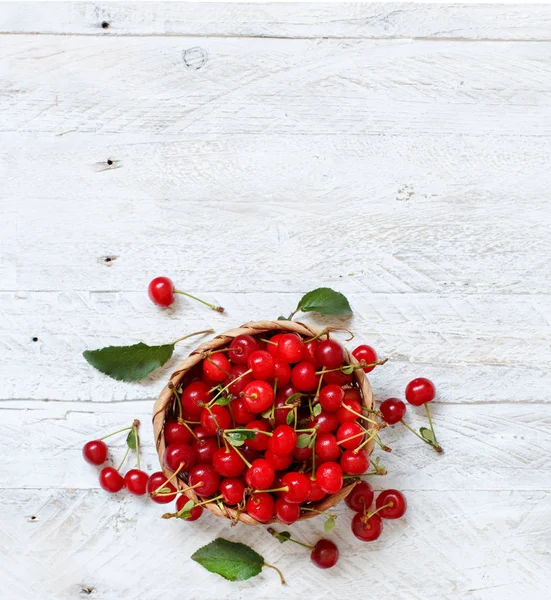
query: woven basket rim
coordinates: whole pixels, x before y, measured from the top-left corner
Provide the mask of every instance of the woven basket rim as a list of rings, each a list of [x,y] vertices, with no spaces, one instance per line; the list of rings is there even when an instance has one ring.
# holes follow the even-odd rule
[[[196,348],[178,366],[161,392],[154,406],[153,415],[154,437],[162,472],[169,478],[174,472],[164,466],[163,459],[165,448],[163,431],[167,410],[174,401],[172,389],[180,384],[188,371],[202,360],[209,351],[223,347],[235,337],[245,334],[254,335],[275,331],[295,332],[305,337],[312,337],[322,333],[323,329],[298,321],[281,321],[256,321],[248,322],[241,326],[216,335]],[[219,505],[214,502],[202,505],[215,515],[250,525],[263,525],[245,513],[238,514],[234,508]],[[368,409],[374,409],[374,399],[369,380],[363,369],[357,369],[352,373],[361,392],[363,406]],[[348,495],[358,480],[352,480],[336,494],[330,495],[310,506],[320,511],[324,511],[334,506]],[[358,362],[345,347],[345,364],[357,364]],[[187,486],[178,476],[172,482],[179,492]],[[316,512],[309,511],[299,517],[299,521],[319,516]],[[185,490],[184,494],[196,503],[199,499],[193,490]],[[369,456],[372,452],[375,441],[371,441],[365,448]],[[285,524],[275,517],[269,523]],[[368,431],[373,427],[369,424]]]

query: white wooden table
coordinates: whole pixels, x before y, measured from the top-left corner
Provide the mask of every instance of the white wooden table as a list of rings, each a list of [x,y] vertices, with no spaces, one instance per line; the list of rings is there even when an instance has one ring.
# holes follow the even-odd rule
[[[98,3],[0,4],[0,408],[0,577],[3,600],[332,598],[548,600],[551,575],[551,304],[551,208],[551,6],[382,5],[209,5]],[[392,360],[371,377],[377,399],[400,394],[412,376],[430,376],[439,388],[433,415],[446,453],[440,458],[402,429],[384,436],[395,452],[382,458],[390,473],[377,487],[397,487],[405,491],[410,506],[405,520],[387,524],[379,542],[363,545],[349,534],[350,512],[341,507],[333,535],[342,554],[339,566],[325,573],[314,568],[300,548],[280,545],[261,528],[229,528],[225,521],[207,517],[195,524],[160,520],[164,508],[123,494],[113,498],[98,488],[96,470],[81,461],[82,443],[140,417],[147,469],[157,469],[150,424],[151,406],[169,371],[197,342],[181,346],[169,367],[143,384],[119,384],[92,370],[81,357],[83,349],[140,341],[163,343],[210,325],[218,332],[247,320],[289,313],[302,293],[323,284],[344,291],[354,307],[353,331]],[[272,571],[239,585],[226,582],[189,560],[192,551],[219,535],[249,543],[283,571],[290,585],[284,590]],[[146,297],[147,282],[158,274],[168,274],[181,287],[227,307],[224,316],[182,299],[171,311],[157,310]],[[293,528],[299,538],[312,542],[322,535],[323,521],[314,520]],[[409,411],[410,422],[422,425],[422,412]]]

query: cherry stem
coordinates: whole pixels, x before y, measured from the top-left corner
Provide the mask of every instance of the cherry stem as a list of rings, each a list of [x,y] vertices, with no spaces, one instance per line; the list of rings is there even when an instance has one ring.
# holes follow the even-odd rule
[[[259,493],[269,493],[274,492],[285,491],[285,492],[289,491],[289,487],[288,486],[284,486],[284,487],[268,489],[254,490],[251,492],[252,494]]]
[[[417,432],[411,427],[410,427],[403,419],[399,421],[410,431],[425,443],[431,446],[433,446],[433,444],[428,440],[424,438]]]
[[[286,537],[285,540],[293,542],[308,549],[312,551],[314,550],[314,546],[311,546],[294,539],[290,537]],[[277,532],[272,528],[268,528],[267,530],[271,535],[277,539],[282,535],[278,532]]]
[[[127,447],[127,449],[121,462],[117,469],[117,471],[121,471],[120,470],[125,462],[130,450],[130,447]]]
[[[187,423],[186,421],[181,418],[177,420],[179,421],[177,422],[185,426],[196,440],[197,438],[198,440],[197,436],[193,430]]]
[[[338,445],[342,444],[348,441],[356,438],[361,436],[365,436],[367,432],[365,430],[360,433],[354,435],[344,439],[337,442]]]
[[[135,435],[136,441],[136,450],[137,466],[138,470],[141,470],[140,465],[140,446],[138,430],[139,421],[138,420],[138,425],[134,426],[133,429]]]
[[[372,424],[377,425],[378,425],[378,422],[374,420],[370,419],[362,414],[355,411],[347,405],[343,404],[342,406],[352,413],[360,418],[361,418]]]
[[[179,338],[173,342],[173,346],[174,345],[182,341],[194,336],[205,334],[214,333],[214,329],[206,329],[208,330],[203,330],[196,332],[191,333]]]
[[[300,429],[295,429],[296,432],[313,432],[317,431],[318,428],[316,427],[312,427],[314,428]]]
[[[432,445],[434,448],[438,453],[442,453],[444,451],[438,443],[433,425],[428,403],[425,403],[425,408],[429,424],[432,434],[434,442]]]
[[[378,430],[377,430],[372,434],[364,441],[357,447],[353,450],[353,454],[358,454],[359,451],[370,442],[378,435]]]
[[[240,428],[237,428],[233,429],[225,429],[224,432],[224,436],[226,433],[237,432],[244,432],[261,433],[269,436],[273,436],[273,434],[274,433],[256,429]]]
[[[374,438],[375,440],[375,441],[380,447],[383,451],[388,452],[392,452],[392,449],[384,444],[380,439],[378,435]]]
[[[262,338],[260,338],[260,342],[261,341],[265,343],[270,344],[277,346],[278,344],[278,343],[271,340],[266,339]]]
[[[184,463],[180,463],[180,464],[177,470],[161,485],[155,490],[150,494],[153,496],[157,496],[158,494],[158,490],[159,490],[166,486],[171,480],[175,478],[182,469],[184,467]],[[172,491],[171,494],[172,496]]]
[[[249,468],[252,466],[251,464],[245,457],[238,449],[237,447],[232,445],[232,447],[245,463]]]
[[[302,510],[313,512],[320,514],[326,515],[332,518],[336,519],[337,515],[325,511],[321,511],[313,508],[307,507],[301,507],[301,511]]]
[[[369,519],[380,511],[384,509],[384,508],[388,508],[393,506],[393,503],[391,502],[388,503],[376,509],[375,511],[367,513],[367,518]],[[364,506],[364,513],[365,511],[365,504]]]
[[[176,401],[178,406],[178,410],[179,418],[183,420],[183,405],[182,407],[181,397],[178,392],[175,388],[172,388],[173,393],[176,398]]]
[[[200,302],[201,303],[218,312],[224,312],[224,308],[223,307],[214,305],[203,300],[187,292],[186,292],[179,290],[174,289],[173,292],[176,293],[181,294]]]
[[[124,428],[99,438],[100,441],[108,438],[115,435],[123,432],[128,431],[132,429],[132,425],[128,427]]]
[[[240,379],[244,377],[252,372],[252,369],[250,369],[245,372],[239,376],[234,379],[228,384],[221,389],[219,391],[213,399],[209,402],[208,406],[212,406],[212,405],[224,391],[228,390],[231,385]],[[211,362],[213,361],[208,361]]]
[[[211,360],[210,357],[212,354],[216,354],[218,352],[212,352],[204,358],[204,360],[215,366],[218,369],[222,371],[225,375],[229,377],[230,375],[230,373],[224,369],[223,369],[218,365]]]
[[[312,471],[311,478],[310,476],[311,481],[315,481],[316,479],[315,472],[316,474],[315,466],[316,454],[315,449],[312,453]]]
[[[273,565],[267,563],[263,563],[263,567],[264,566],[274,569],[279,574],[282,586],[283,585],[287,585],[287,582],[286,582],[282,573],[278,568]]]

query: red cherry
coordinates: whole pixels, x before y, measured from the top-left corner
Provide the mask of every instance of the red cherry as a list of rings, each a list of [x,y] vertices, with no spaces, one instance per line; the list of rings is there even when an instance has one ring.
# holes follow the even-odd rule
[[[296,363],[302,360],[304,349],[303,343],[300,337],[293,333],[288,333],[286,334],[282,334],[277,341],[277,348],[276,353],[284,362],[291,364]]]
[[[291,465],[293,458],[291,454],[287,455],[278,455],[267,449],[264,456],[265,460],[271,465],[273,469],[277,471],[281,471],[287,469]]]
[[[312,340],[312,341],[304,343],[303,350],[303,360],[310,362],[316,367],[316,370],[320,370],[321,366],[322,366],[315,356],[315,353],[319,343],[318,340]]]
[[[245,425],[256,418],[256,414],[249,412],[244,398],[237,398],[231,402],[230,406],[233,417],[236,424],[241,425]]]
[[[272,377],[274,373],[274,360],[271,354],[262,350],[256,350],[249,355],[247,361],[248,368],[252,370],[252,374],[255,379],[264,381]]]
[[[390,398],[380,403],[380,411],[384,420],[390,425],[395,424],[401,421],[406,411],[406,406],[404,402],[396,398]]]
[[[244,375],[248,370],[246,366],[240,365],[233,365],[230,370],[230,376],[223,382],[228,387],[228,391],[234,396],[238,396],[243,391],[247,384],[253,381],[253,378],[251,373]]]
[[[321,365],[327,369],[335,369],[340,367],[344,363],[345,357],[344,351],[341,345],[334,340],[328,339],[319,342],[315,355],[317,360],[321,363]]]
[[[308,498],[308,502],[317,502],[323,499],[327,494],[319,487],[319,483],[315,480],[311,480],[311,487],[310,492]]]
[[[148,474],[141,470],[135,469],[131,469],[125,474],[124,481],[124,487],[131,493],[135,495],[144,495],[146,492],[147,483],[149,479]]]
[[[300,505],[295,503],[288,502],[280,497],[275,502],[275,516],[281,521],[289,525],[297,521],[300,516]]]
[[[324,569],[331,568],[337,563],[339,556],[339,552],[337,546],[331,541],[327,539],[320,539],[315,545],[311,555],[312,562],[318,567]]]
[[[353,350],[352,354],[358,362],[364,361],[368,365],[377,362],[378,359],[376,351],[370,346],[366,345],[360,345],[354,350]],[[363,367],[364,372],[367,373],[372,372],[375,366]]]
[[[155,472],[149,477],[146,488],[147,493],[151,496],[151,500],[159,504],[165,504],[169,503],[175,499],[177,494],[174,486],[170,483],[166,483],[167,477],[161,472]],[[168,495],[151,495],[160,488],[165,488],[169,490],[169,492],[161,492]]]
[[[124,481],[122,476],[120,474],[115,468],[111,467],[105,467],[100,471],[99,480],[101,487],[106,491],[111,493],[115,493],[121,490],[124,485]]]
[[[316,375],[316,367],[311,362],[301,361],[294,366],[291,372],[291,380],[294,387],[299,391],[305,392],[312,391],[317,388],[319,380],[319,376]]]
[[[341,454],[341,451],[337,443],[336,437],[330,433],[323,433],[325,434],[318,435],[315,444],[315,451],[321,462],[334,461],[338,460]]]
[[[275,426],[279,425],[286,424],[287,416],[292,410],[292,406],[286,404],[286,400],[293,394],[297,393],[297,389],[292,386],[287,386],[278,393],[275,402],[275,408],[274,412],[275,422]]]
[[[255,460],[262,457],[262,456],[261,452],[260,452],[253,450],[245,445],[242,445],[239,450],[243,456],[245,460],[251,463]]]
[[[245,493],[245,486],[242,480],[238,478],[226,478],[220,484],[220,490],[219,490],[223,497],[224,503],[231,506],[238,504],[243,500]]]
[[[287,425],[279,425],[274,429],[273,433],[268,442],[268,448],[272,453],[283,456],[291,454],[296,446],[297,438],[295,430],[291,427]]]
[[[190,511],[190,516],[183,520],[190,521],[194,521],[200,518],[203,513],[203,506],[194,506]],[[176,511],[179,512],[185,505],[189,500],[185,495],[180,495],[176,502]]]
[[[272,384],[277,378],[278,386],[284,386],[288,385],[291,379],[291,367],[279,357],[273,358],[274,366],[273,376],[271,379]]]
[[[274,515],[275,504],[272,496],[268,493],[256,493],[247,499],[246,507],[246,511],[251,517],[260,522],[265,523],[269,522]]]
[[[232,420],[230,410],[225,406],[215,405],[208,409],[204,408],[200,416],[201,424],[205,431],[211,435],[215,435],[218,431],[230,428]]]
[[[260,459],[255,460],[247,470],[245,474],[245,481],[249,487],[255,490],[262,490],[269,489],[273,483],[275,475],[274,467],[265,459],[260,458]]]
[[[339,422],[340,423],[351,422],[359,420],[358,414],[362,414],[362,408],[360,403],[353,399],[347,399],[345,395],[341,408],[339,408],[335,414]]]
[[[247,440],[245,442],[246,446],[256,451],[262,451],[266,449],[268,445],[269,436],[261,433],[257,433],[253,439]],[[271,430],[267,422],[263,420],[254,420],[249,422],[246,426],[247,429],[250,429],[268,432]]]
[[[328,384],[321,389],[320,394],[319,401],[323,409],[327,412],[336,412],[341,406],[345,396],[345,392],[340,386],[333,384]]]
[[[362,450],[356,453],[352,450],[347,450],[341,455],[340,464],[344,473],[352,475],[359,475],[367,471],[370,463],[368,455]]]
[[[194,441],[192,446],[195,451],[197,458],[197,462],[202,463],[212,463],[213,457],[216,451],[219,449],[216,437],[205,437]]]
[[[236,477],[242,474],[245,468],[245,463],[239,454],[233,449],[227,449],[223,447],[217,450],[214,455],[212,460],[212,464],[218,474],[224,477]]]
[[[235,337],[230,344],[230,350],[228,353],[230,360],[237,365],[246,365],[249,355],[253,352],[259,349],[259,345],[256,339],[249,335],[244,334]]]
[[[200,496],[205,497],[213,495],[217,492],[220,482],[220,477],[212,465],[208,464],[198,464],[189,471],[188,482],[190,486],[196,486],[194,489],[195,493]]]
[[[407,385],[405,393],[406,399],[409,403],[415,406],[420,406],[433,400],[436,393],[436,389],[433,383],[429,379],[423,378],[416,378]]]
[[[397,519],[403,516],[407,509],[407,502],[402,493],[394,489],[389,489],[380,493],[376,500],[376,507],[378,511],[377,513],[381,518],[388,519]],[[392,505],[384,508],[381,508],[388,504]]]
[[[187,472],[197,463],[197,454],[190,444],[169,444],[164,451],[163,460],[165,466],[173,471],[180,469],[180,472]]]
[[[84,459],[89,463],[95,465],[100,465],[104,463],[107,459],[108,453],[108,448],[104,441],[98,440],[93,440],[85,444],[82,451]]]
[[[310,478],[301,473],[289,472],[282,477],[282,486],[289,487],[288,491],[284,491],[282,497],[287,502],[299,504],[306,501],[310,492],[311,482]]]
[[[172,281],[166,277],[156,277],[149,283],[148,290],[148,295],[152,302],[160,306],[167,307],[171,305],[174,301],[174,286]]]
[[[211,434],[211,433],[206,431],[201,425],[197,425],[193,430],[195,437],[200,440],[208,438],[212,438],[215,434]]]
[[[366,514],[356,513],[353,518],[351,527],[354,535],[362,541],[370,542],[376,540],[381,535],[383,527],[382,520],[377,513],[368,518]]]
[[[221,383],[229,376],[230,372],[231,366],[226,356],[222,353],[218,352],[212,354],[203,360],[202,367],[203,374],[211,381]]]
[[[208,403],[210,399],[209,388],[203,381],[196,381],[190,384],[182,391],[182,404],[184,415],[188,420],[196,420],[200,415],[203,409],[204,405]]]
[[[303,462],[307,460],[311,457],[313,452],[311,448],[307,447],[301,448],[295,447],[292,453],[292,456],[296,461]]]
[[[350,387],[344,391],[344,400],[342,401],[351,401],[353,400],[357,402],[361,405],[362,403],[362,397],[358,389],[354,387]]]
[[[313,425],[318,427],[319,433],[330,433],[336,430],[339,426],[339,422],[337,418],[336,413],[331,413],[323,411],[313,420]]]
[[[263,412],[272,406],[274,399],[273,387],[264,381],[254,381],[249,383],[244,390],[244,397],[246,406],[249,411],[256,414]]]
[[[373,489],[367,482],[361,481],[353,487],[350,493],[346,496],[345,501],[348,507],[355,511],[364,513],[368,511],[373,501],[374,495]]]
[[[270,339],[270,343],[267,344],[267,351],[274,357],[278,356],[278,343],[281,338],[284,334],[280,333],[275,335]]]
[[[316,471],[316,479],[321,489],[328,494],[334,494],[340,491],[343,486],[343,475],[341,466],[334,462],[325,462],[318,467]]]
[[[365,431],[359,423],[355,422],[348,422],[342,424],[339,428],[336,436],[340,446],[345,449],[355,449],[361,444],[364,438],[361,434],[365,434]]]
[[[351,385],[353,381],[353,373],[347,374],[343,373],[340,369],[336,371],[325,372],[323,380],[324,384],[334,384],[340,386]]]
[[[194,438],[191,432],[184,424],[175,421],[165,422],[164,431],[165,444],[168,445],[176,443],[190,444]]]

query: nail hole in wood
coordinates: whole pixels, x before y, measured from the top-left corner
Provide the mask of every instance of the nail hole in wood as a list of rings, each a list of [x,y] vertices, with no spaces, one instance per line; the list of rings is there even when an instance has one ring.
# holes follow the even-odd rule
[[[108,29],[110,26],[109,22],[105,21],[104,20],[101,24],[101,27],[104,29]]]
[[[32,340],[34,342],[38,342],[38,337],[33,337]]]
[[[113,165],[113,161],[112,159],[109,159],[108,158],[107,163],[109,166]]]
[[[88,595],[92,594],[95,588],[91,586],[81,586],[81,594]]]

